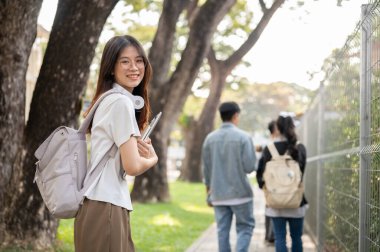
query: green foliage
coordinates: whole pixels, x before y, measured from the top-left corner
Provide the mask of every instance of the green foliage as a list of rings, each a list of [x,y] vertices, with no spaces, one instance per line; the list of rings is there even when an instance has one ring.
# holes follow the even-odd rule
[[[248,4],[248,1],[242,0],[238,0],[236,4],[232,7],[228,14],[224,17],[223,21],[218,25],[217,31],[214,35],[213,44],[213,49],[215,50],[217,58],[220,59],[226,58],[232,54],[237,48],[241,44],[245,41],[254,28],[259,19],[257,18],[255,21],[254,17],[258,17],[261,15],[255,15],[261,12],[259,7],[254,9],[251,4]]]
[[[252,28],[253,24],[254,12],[249,4],[244,0],[238,0],[236,4],[232,8],[231,10],[225,18],[225,22],[221,23],[218,30],[219,34],[224,37],[233,35],[240,36],[251,33]],[[256,11],[259,13],[261,11]]]
[[[59,252],[74,251],[74,235],[73,237],[74,231],[74,219],[64,219],[59,221],[59,227],[57,231],[57,236],[56,251]]]
[[[306,109],[315,94],[314,91],[304,88],[296,84],[280,82],[267,84],[249,84],[246,79],[231,78],[227,85],[226,89],[222,95],[221,102],[231,100],[238,102],[241,107],[241,114],[239,127],[251,133],[255,132],[263,134],[267,134],[267,123],[273,119],[276,119],[281,111],[293,112],[297,114],[302,114]],[[180,121],[181,127],[188,127],[189,117],[198,118],[206,99],[205,98],[190,96],[185,105]],[[221,123],[220,119],[217,115],[216,120],[216,128]]]
[[[269,121],[276,119],[281,111],[295,112],[297,114],[302,114],[306,109],[314,94],[314,92],[295,84],[280,82],[276,83],[266,84],[261,84],[257,83],[249,85],[240,85],[237,90],[228,90],[223,94],[222,101],[231,100],[237,101],[241,106],[241,113],[239,125],[240,127],[249,132],[256,132],[264,134],[266,133],[267,125]]]
[[[131,214],[131,221],[132,237],[137,251],[142,251],[146,252],[153,251],[183,251],[193,243],[200,235],[213,221],[213,209],[207,206],[205,201],[206,197],[204,184],[197,183],[174,182],[169,185],[172,202],[168,203],[142,204],[134,204],[134,210]],[[61,220],[58,230],[56,251],[74,251],[73,236],[73,227],[74,219],[68,220]]]
[[[138,13],[145,10],[156,12],[161,12],[162,8],[162,0],[147,0],[143,1],[139,0],[127,0],[129,1],[124,0],[125,3],[133,8],[133,12]]]
[[[150,45],[157,28],[157,26],[136,24],[128,29],[128,33],[133,35],[135,37],[144,45]]]
[[[324,153],[329,153],[352,148],[359,146],[359,124],[360,120],[359,115],[360,107],[359,73],[360,67],[358,58],[360,54],[354,53],[359,51],[360,47],[358,47],[359,33],[355,37],[351,37],[349,47],[345,47],[341,49],[334,50],[330,58],[326,59],[323,67],[326,77],[324,82],[326,86],[323,94],[324,108],[324,121],[323,126],[325,136],[323,149]],[[330,249],[337,249],[340,251],[348,251],[357,250],[358,246],[358,236],[359,218],[358,214],[359,204],[359,155],[347,155],[345,156],[338,156],[328,159],[324,162],[325,194],[325,200],[326,210],[325,214],[326,230],[326,246]]]
[[[129,1],[120,2],[118,8],[114,9],[119,11],[113,12],[107,20],[103,33],[104,32],[108,33],[111,32],[115,35],[120,35],[129,34],[135,37],[144,45],[150,45],[156,31],[158,21],[162,8],[162,2],[157,0],[141,1],[133,0]],[[155,23],[154,17],[158,17]]]

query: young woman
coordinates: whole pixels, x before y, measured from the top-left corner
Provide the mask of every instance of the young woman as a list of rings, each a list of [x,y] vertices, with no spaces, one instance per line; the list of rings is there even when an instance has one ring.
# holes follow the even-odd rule
[[[307,202],[304,195],[303,198],[298,208],[290,209],[278,209],[267,207],[266,210],[266,215],[272,218],[274,230],[276,252],[287,252],[286,241],[286,224],[289,223],[290,234],[292,241],[292,252],[303,252],[301,238],[303,230],[303,222],[307,207]],[[297,142],[297,138],[292,117],[287,117],[279,116],[276,124],[280,134],[280,141],[273,142],[280,155],[282,155],[288,152],[294,160],[298,162],[303,176],[305,171],[306,161],[306,150],[304,145]],[[266,163],[271,160],[272,157],[267,147],[263,151],[262,157],[259,161],[257,173],[257,178],[260,188],[264,187],[265,181],[262,179]]]
[[[74,235],[75,251],[109,251],[113,252],[134,251],[134,246],[131,236],[129,213],[132,209],[128,185],[124,175],[136,176],[144,172],[156,164],[158,159],[149,139],[144,141],[139,139],[140,133],[146,126],[150,112],[147,89],[152,73],[151,66],[141,45],[136,39],[130,36],[116,36],[107,42],[102,55],[96,92],[88,112],[99,97],[108,90],[113,89],[119,92],[108,96],[101,102],[95,113],[91,128],[91,168],[95,167],[114,145],[118,146],[116,154],[108,160],[102,172],[85,194],[85,199],[75,219]],[[133,100],[140,99],[137,105]],[[142,99],[144,104],[142,108]]]

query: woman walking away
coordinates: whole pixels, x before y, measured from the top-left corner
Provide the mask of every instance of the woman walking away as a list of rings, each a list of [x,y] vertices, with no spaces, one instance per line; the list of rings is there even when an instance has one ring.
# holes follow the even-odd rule
[[[301,236],[303,232],[303,223],[305,214],[308,207],[307,203],[304,194],[298,208],[283,208],[279,209],[268,207],[266,207],[266,215],[272,217],[275,237],[275,244],[276,252],[287,252],[286,239],[286,224],[289,223],[289,227],[292,244],[292,252],[303,252]],[[302,178],[305,171],[306,159],[306,149],[304,145],[297,142],[297,137],[295,132],[295,128],[292,117],[279,116],[277,120],[277,127],[280,133],[280,141],[275,142],[274,145],[280,155],[283,155],[287,152],[294,160],[298,162],[302,174]],[[260,188],[264,188],[265,182],[262,178],[265,170],[266,163],[273,159],[267,146],[263,152],[262,158],[259,161],[257,176]]]
[[[150,113],[147,88],[152,74],[151,66],[141,45],[135,38],[127,35],[114,37],[107,42],[102,55],[96,92],[91,105],[87,113],[102,94],[111,89],[118,91],[105,97],[101,102],[94,115],[91,128],[91,160],[89,169],[93,169],[112,148],[116,149],[116,153],[108,161],[100,174],[85,193],[85,199],[75,219],[74,234],[75,251],[80,252],[85,251],[100,252],[107,251],[114,252],[135,251],[131,235],[129,214],[132,208],[129,190],[125,175],[138,176],[153,166],[159,161],[149,139],[144,141],[139,138],[147,123]]]

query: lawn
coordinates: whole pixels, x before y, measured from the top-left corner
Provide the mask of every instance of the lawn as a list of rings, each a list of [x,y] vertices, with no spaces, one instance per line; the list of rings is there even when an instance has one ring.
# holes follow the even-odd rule
[[[131,221],[132,237],[137,251],[149,252],[150,251],[183,251],[190,246],[213,221],[213,209],[207,206],[205,200],[205,188],[203,184],[199,183],[173,182],[169,184],[171,199],[171,203],[139,204],[134,204],[134,210],[131,214]],[[57,251],[74,251],[73,244],[73,219],[68,220],[61,220],[58,231]]]

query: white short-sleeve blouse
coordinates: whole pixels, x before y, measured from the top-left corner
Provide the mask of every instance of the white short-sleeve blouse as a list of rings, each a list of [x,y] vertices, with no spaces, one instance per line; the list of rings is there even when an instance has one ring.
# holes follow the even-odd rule
[[[125,208],[129,210],[133,210],[127,180],[123,177],[124,171],[121,162],[120,152],[119,147],[133,136],[140,136],[140,132],[138,126],[135,116],[135,112],[132,100],[127,95],[115,93],[108,96],[101,102],[95,113],[91,130],[91,161],[90,169],[93,169],[112,146],[115,143],[118,149],[114,157],[109,159],[100,175],[89,188],[85,194],[88,199],[106,202]],[[121,92],[129,92],[118,84],[114,84],[114,88]]]

